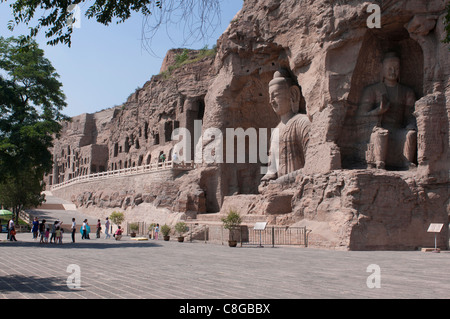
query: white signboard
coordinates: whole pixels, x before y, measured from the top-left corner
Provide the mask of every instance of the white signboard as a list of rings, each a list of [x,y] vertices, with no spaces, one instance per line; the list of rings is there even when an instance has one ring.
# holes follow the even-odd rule
[[[444,224],[442,223],[431,223],[427,231],[427,232],[431,232],[438,233],[440,232]]]
[[[264,230],[266,226],[267,222],[257,222],[256,224],[255,222],[254,229],[255,230]]]

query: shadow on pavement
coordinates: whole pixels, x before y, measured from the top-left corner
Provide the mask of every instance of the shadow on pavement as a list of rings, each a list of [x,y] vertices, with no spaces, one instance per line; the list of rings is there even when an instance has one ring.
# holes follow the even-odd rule
[[[60,291],[60,292],[65,291],[74,291],[68,287],[66,283],[66,278],[62,278],[59,280],[53,276],[51,277],[24,276],[22,275],[9,275],[7,276],[0,276],[0,293],[6,294],[11,293],[15,291],[22,293],[32,293],[30,294],[48,293]]]
[[[13,242],[4,240],[0,241],[0,247],[10,246],[11,247],[40,247],[46,249],[82,249],[86,248],[97,249],[120,248],[135,247],[162,247],[162,245],[153,242],[133,241],[121,241],[101,242],[97,242],[94,240],[85,240],[74,243],[69,242],[61,244],[42,244],[38,242],[20,241]]]

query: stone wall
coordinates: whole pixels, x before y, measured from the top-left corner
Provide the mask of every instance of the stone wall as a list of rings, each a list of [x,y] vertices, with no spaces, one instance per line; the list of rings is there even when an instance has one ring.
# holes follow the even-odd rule
[[[228,164],[219,165],[220,192],[216,192],[218,203],[225,201],[222,207],[239,206],[243,215],[265,212],[270,223],[293,225],[306,225],[314,230],[310,235],[313,242],[322,247],[352,249],[411,249],[432,244],[433,235],[426,232],[430,222],[444,222],[444,230],[439,236],[439,244],[444,247],[448,246],[449,192],[449,139],[450,89],[449,46],[441,42],[445,35],[443,20],[447,1],[392,1],[379,3],[382,14],[380,30],[367,28],[367,2],[355,1],[342,2],[316,1],[245,1],[243,8],[219,40],[219,53],[215,63],[219,66],[219,73],[206,97],[207,120],[204,127],[247,127],[252,118],[257,118],[256,128],[276,126],[267,95],[267,86],[273,72],[280,68],[288,69],[300,85],[306,111],[312,123],[305,167],[289,181],[279,181],[277,185],[271,185],[259,195],[232,195],[242,193],[244,182],[235,177],[240,169],[251,171],[262,163],[242,165]],[[418,134],[416,167],[407,171],[365,170],[367,165],[364,158],[370,132],[359,126],[356,116],[363,88],[381,80],[381,56],[392,48],[400,52],[402,64],[401,82],[413,88],[416,98],[414,115],[417,121]]]
[[[54,195],[73,202],[79,207],[83,208],[88,208],[92,206],[96,206],[100,208],[110,208],[125,209],[144,203],[154,203],[157,208],[159,206],[172,208],[172,196],[177,193],[177,189],[173,187],[173,182],[175,177],[186,172],[173,169],[165,169],[167,170],[156,171],[133,175],[118,176],[114,176],[103,179],[99,179],[87,181],[80,181],[69,186],[52,190]]]

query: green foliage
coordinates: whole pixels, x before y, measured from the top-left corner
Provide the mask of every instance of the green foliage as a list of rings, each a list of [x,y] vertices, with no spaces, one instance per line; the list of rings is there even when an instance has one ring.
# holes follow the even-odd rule
[[[226,217],[223,217],[221,220],[225,229],[231,230],[235,228],[241,224],[242,223],[242,219],[239,213],[231,209]]]
[[[32,38],[40,32],[44,32],[50,46],[60,43],[71,46],[71,37],[73,30],[73,25],[79,17],[72,14],[77,4],[85,11],[84,18],[93,19],[106,26],[112,23],[118,24],[124,22],[130,18],[132,14],[137,13],[143,17],[143,34],[154,34],[160,25],[174,23],[173,16],[177,19],[180,15],[184,21],[185,28],[192,28],[191,32],[200,35],[207,33],[214,28],[213,23],[219,15],[220,9],[219,0],[195,1],[169,0],[171,1],[131,0],[110,1],[100,0],[91,1],[83,0],[17,0],[9,2],[12,10],[12,19],[8,21],[8,29],[13,30],[16,25],[24,24],[29,27],[30,32],[27,38]],[[157,16],[154,23],[149,22],[152,15]],[[0,0],[1,5],[9,0]]]
[[[42,193],[45,185],[41,182],[42,176],[31,176],[24,172],[19,172],[16,176],[7,175],[0,184],[0,203],[6,208],[10,208],[16,221],[18,220],[18,215],[21,210],[26,207],[36,207],[45,201],[45,197]]]
[[[444,40],[445,43],[450,43],[450,2],[447,6],[447,13],[445,18],[444,21],[446,33],[446,38]]]
[[[214,57],[217,51],[216,46],[209,50],[207,45],[196,52],[193,50],[185,49],[180,53],[175,55],[175,63],[169,66],[167,71],[160,73],[164,79],[168,79],[171,75],[174,70],[178,69],[183,66],[186,65],[198,62],[206,58],[210,57]]]
[[[153,223],[148,226],[148,230],[150,233],[153,229],[154,231],[154,228],[158,225],[155,223]]]
[[[135,222],[136,223],[133,223],[129,224],[129,229],[133,232],[135,232],[139,230],[139,224]]]
[[[185,48],[182,52],[182,53],[175,55],[175,58],[176,64],[180,65],[184,62],[189,58],[189,51],[186,49]]]
[[[229,230],[230,232],[230,240],[234,240],[236,235],[236,231],[242,222],[242,219],[240,215],[237,211],[230,209],[230,210],[226,217],[222,218],[223,226],[224,228]]]
[[[175,226],[175,230],[180,236],[184,233],[188,231],[188,227],[186,223],[182,222],[178,222]]]
[[[34,206],[43,200],[40,194],[45,186],[42,181],[45,174],[50,172],[53,164],[53,159],[49,148],[53,146],[53,138],[58,135],[61,129],[60,121],[67,119],[61,112],[66,105],[61,83],[58,80],[58,75],[48,59],[44,58],[44,52],[40,49],[35,41],[27,40],[23,37],[6,39],[0,36],[0,186],[1,192],[0,201],[3,205],[7,205],[17,212],[24,207]]]
[[[125,217],[123,212],[121,212],[113,211],[109,217],[109,218],[114,224],[119,225],[124,221]]]
[[[162,78],[164,80],[166,80],[170,78],[171,76],[171,72],[169,70],[165,70],[167,71],[164,71],[159,74]]]
[[[46,43],[53,46],[61,42],[71,47],[71,42],[73,15],[68,6],[77,4],[82,5],[83,3],[90,4],[86,11],[85,16],[89,19],[94,19],[98,22],[107,26],[112,22],[120,23],[125,21],[130,17],[133,12],[138,12],[144,16],[150,16],[153,8],[161,8],[161,1],[141,0],[131,0],[111,1],[97,0],[94,2],[83,0],[58,0],[50,1],[38,0],[34,1],[26,0],[16,0],[11,5],[13,16],[13,20],[8,21],[8,27],[11,31],[15,26],[22,23],[29,25],[37,20],[37,25],[29,27],[31,33],[26,37],[29,39],[35,36],[40,30],[45,30],[45,36],[50,40]],[[37,14],[40,19],[33,19]],[[1,0],[2,3],[7,0]]]
[[[164,236],[168,236],[171,230],[170,226],[169,226],[166,224],[165,224],[161,227],[161,231],[163,235]]]

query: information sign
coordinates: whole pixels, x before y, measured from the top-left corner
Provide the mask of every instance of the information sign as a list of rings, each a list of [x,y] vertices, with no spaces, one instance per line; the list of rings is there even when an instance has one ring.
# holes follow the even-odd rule
[[[257,222],[256,224],[255,222],[254,229],[255,230],[265,230],[265,228],[267,224],[267,222]]]
[[[438,233],[440,232],[444,224],[442,223],[431,223],[428,228],[427,232],[431,232]]]
[[[439,252],[439,250],[437,248],[437,232],[438,234],[441,230],[444,224],[442,223],[431,223],[428,228],[427,232],[430,232],[435,233],[435,247],[434,252]]]

